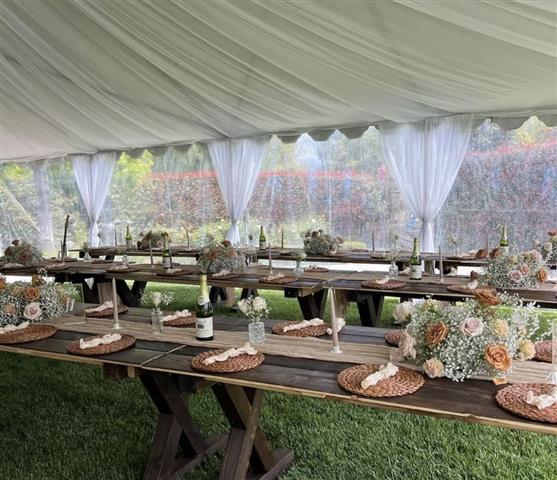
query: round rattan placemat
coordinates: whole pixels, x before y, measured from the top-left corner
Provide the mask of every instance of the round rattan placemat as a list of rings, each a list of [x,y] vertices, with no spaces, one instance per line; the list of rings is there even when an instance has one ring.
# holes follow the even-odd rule
[[[174,277],[190,275],[195,272],[192,271],[194,270],[188,269],[177,269],[177,271],[171,272],[167,272],[167,271],[163,269],[156,272],[156,276],[167,277]]]
[[[260,352],[254,355],[243,354],[236,357],[230,358],[223,362],[218,362],[208,365],[204,364],[203,362],[206,358],[223,353],[226,349],[220,349],[201,353],[194,357],[191,362],[192,368],[202,371],[220,373],[229,373],[246,371],[258,367],[264,360],[264,355]]]
[[[540,341],[535,344],[536,353],[534,358],[539,361],[550,363],[552,362],[552,341]]]
[[[406,286],[406,282],[394,280],[390,280],[383,284],[379,284],[374,280],[362,281],[361,285],[363,288],[383,290],[391,290],[401,288]]]
[[[272,331],[274,334],[281,335],[301,337],[315,337],[325,335],[327,332],[328,325],[324,324],[316,326],[310,326],[300,329],[283,332],[283,327],[290,325],[296,324],[301,322],[291,321],[283,321],[285,322],[280,322],[272,326]]]
[[[31,324],[26,328],[7,333],[0,335],[0,344],[14,344],[35,341],[50,337],[56,333],[57,328],[51,325],[43,324]]]
[[[102,355],[113,353],[124,350],[134,345],[136,338],[130,335],[122,334],[120,340],[106,345],[99,345],[95,347],[84,349],[79,348],[80,341],[78,340],[70,342],[67,346],[67,351],[72,354],[87,356]],[[101,334],[84,338],[85,341],[102,336]]]
[[[324,273],[329,272],[329,269],[324,267],[308,267],[303,270],[307,273]]]
[[[404,330],[400,329],[394,329],[389,331],[388,331],[385,336],[385,341],[390,345],[398,347],[399,341]]]
[[[131,265],[124,269],[118,267],[122,267],[119,265],[116,266],[107,268],[107,272],[114,273],[129,273],[136,272],[150,268],[150,266],[148,265]]]
[[[533,391],[536,395],[549,394],[554,386],[549,384],[529,383],[521,383],[508,386],[498,391],[495,398],[498,405],[502,408],[516,415],[532,420],[550,423],[557,423],[557,403],[551,406],[541,410],[534,406],[527,404],[526,401],[528,391]]]
[[[270,280],[269,280],[265,278],[261,278],[259,279],[259,283],[275,284],[284,284],[291,283],[298,280],[298,277],[297,277],[293,275],[285,275],[285,276],[278,278]]]
[[[223,280],[237,278],[239,277],[243,274],[239,272],[231,272],[231,273],[223,275],[218,275],[214,274],[210,275],[209,279],[219,280]]]
[[[179,317],[173,320],[163,322],[163,327],[169,326],[172,327],[183,327],[195,324],[196,318],[196,314],[192,312],[191,311],[189,316],[185,316]]]
[[[399,367],[398,371],[395,375],[372,386],[364,390],[361,386],[361,382],[368,376],[379,370],[379,365],[365,364],[354,366],[346,369],[339,373],[337,380],[338,384],[344,389],[355,394],[368,397],[391,397],[407,395],[415,392],[423,386],[425,382],[424,377],[418,372],[404,368]]]
[[[113,308],[107,308],[107,309],[97,312],[89,312],[85,311],[85,315],[86,317],[95,318],[109,318],[113,316]],[[126,305],[120,304],[119,303],[118,310],[119,315],[128,311],[128,307]]]

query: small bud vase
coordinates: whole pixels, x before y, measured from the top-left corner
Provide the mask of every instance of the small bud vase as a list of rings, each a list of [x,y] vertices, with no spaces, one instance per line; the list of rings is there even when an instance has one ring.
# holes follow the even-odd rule
[[[152,329],[154,334],[161,334],[162,332],[163,319],[163,315],[162,311],[158,308],[154,308],[151,313],[151,317]]]
[[[265,328],[264,323],[257,319],[249,323],[248,330],[248,336],[250,345],[255,345],[264,343],[265,339]]]
[[[296,265],[293,271],[294,275],[297,276],[302,276],[304,273],[304,269],[301,265],[301,261],[297,259],[296,264]]]
[[[393,279],[396,278],[398,278],[399,274],[399,269],[395,262],[393,261],[392,261],[389,268],[389,272],[388,276]]]

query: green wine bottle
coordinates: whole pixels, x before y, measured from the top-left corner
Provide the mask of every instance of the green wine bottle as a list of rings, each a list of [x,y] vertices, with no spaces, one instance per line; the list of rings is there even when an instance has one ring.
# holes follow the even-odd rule
[[[500,250],[503,255],[508,255],[509,253],[509,245],[507,233],[507,227],[503,225],[502,229],[502,233],[499,245]]]
[[[266,249],[267,247],[267,242],[266,237],[264,233],[264,228],[262,224],[261,226],[259,240],[259,248],[262,249]]]
[[[416,280],[422,280],[422,264],[420,254],[419,246],[419,242],[417,238],[414,238],[413,251],[410,261],[410,278]]]
[[[172,268],[172,261],[169,247],[168,236],[169,235],[165,234],[163,236],[162,265],[165,270],[166,269]]]
[[[126,248],[127,250],[131,250],[133,247],[132,240],[132,236],[130,232],[130,228],[128,224],[126,232],[126,238],[125,236],[126,242]]]
[[[200,277],[200,291],[196,308],[196,340],[205,341],[213,340],[214,336],[213,325],[213,308],[209,296],[207,282],[207,275],[203,274]]]

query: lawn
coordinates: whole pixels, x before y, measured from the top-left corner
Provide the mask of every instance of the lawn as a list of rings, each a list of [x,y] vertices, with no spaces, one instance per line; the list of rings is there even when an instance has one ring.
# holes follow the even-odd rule
[[[456,422],[279,394],[269,392],[266,396],[263,414],[263,429],[274,444],[293,448],[296,456],[295,465],[282,477],[286,480],[343,480],[394,479],[398,480],[461,479],[557,479],[557,437]],[[116,383],[102,379],[100,368],[11,354],[0,354],[0,452],[0,479],[14,480],[103,479],[124,480],[141,478],[155,424],[155,409],[137,380],[128,380]],[[195,397],[192,405],[194,416],[206,433],[225,430],[226,423],[211,395],[207,393]],[[297,302],[266,291],[274,318],[300,319]],[[219,458],[212,458],[184,478],[200,480],[217,478]],[[192,306],[197,289],[186,287],[171,287],[176,293],[175,307]],[[394,303],[387,301],[382,323],[388,325]],[[351,309],[347,316],[350,323],[357,321],[356,309]],[[220,307],[217,312],[229,312]]]

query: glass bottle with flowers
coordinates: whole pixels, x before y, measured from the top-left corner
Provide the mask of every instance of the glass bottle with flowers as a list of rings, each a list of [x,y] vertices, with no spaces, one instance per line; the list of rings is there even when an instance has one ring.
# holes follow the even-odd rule
[[[152,329],[154,334],[161,334],[163,329],[163,313],[160,306],[168,306],[172,301],[174,297],[173,292],[150,291],[142,294],[141,303],[145,305],[153,305],[151,316]]]
[[[249,343],[253,345],[264,343],[265,337],[265,327],[262,318],[269,316],[269,309],[266,302],[262,297],[256,296],[257,297],[251,296],[238,302],[238,307],[242,314],[251,321],[248,327],[248,331]]]
[[[296,262],[296,265],[293,271],[294,275],[299,276],[303,275],[305,269],[301,266],[301,262],[305,260],[307,256],[306,252],[302,251],[298,251],[296,254],[295,258]]]

